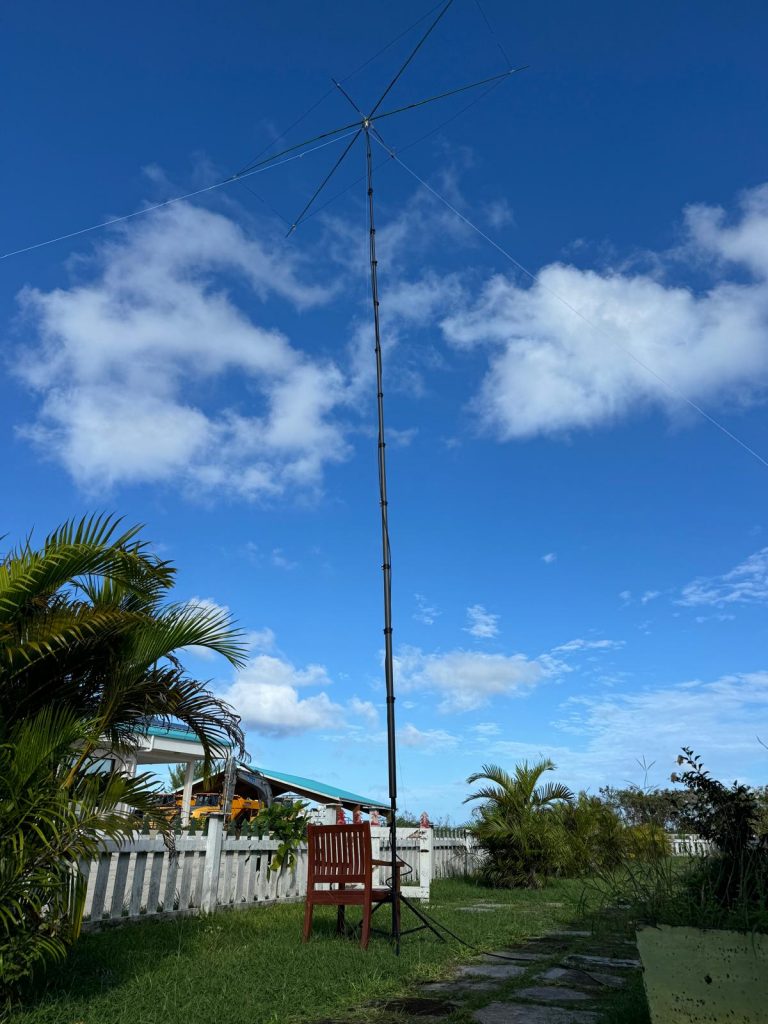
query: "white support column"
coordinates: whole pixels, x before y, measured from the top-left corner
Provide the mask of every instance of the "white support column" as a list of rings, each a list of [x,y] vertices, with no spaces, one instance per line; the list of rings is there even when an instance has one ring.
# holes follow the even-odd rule
[[[194,775],[195,761],[191,760],[187,762],[182,799],[181,820],[183,827],[189,826],[190,817],[192,790]]]
[[[432,828],[420,829],[419,836],[419,887],[421,891],[418,898],[428,901],[433,872],[433,838],[434,832]]]
[[[213,913],[217,908],[221,854],[222,850],[224,815],[219,813],[211,813],[208,817],[208,830],[205,860],[203,867],[203,878],[201,900],[201,912]]]
[[[336,804],[326,804],[323,809],[322,825],[335,825],[337,818],[337,810],[342,805]]]

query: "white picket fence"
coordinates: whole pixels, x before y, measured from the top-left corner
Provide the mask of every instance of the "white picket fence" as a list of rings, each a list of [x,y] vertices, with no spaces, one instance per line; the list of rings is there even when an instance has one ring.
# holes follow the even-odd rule
[[[87,877],[86,928],[107,921],[208,912],[222,908],[237,909],[303,900],[306,890],[306,847],[298,848],[295,866],[272,872],[268,869],[279,843],[267,838],[226,836],[221,816],[211,815],[207,835],[176,835],[174,849],[169,849],[161,836],[138,836],[129,844],[119,847],[107,841],[99,859],[80,865],[80,871]],[[403,893],[414,899],[429,900],[431,880],[473,874],[480,866],[483,856],[472,836],[464,829],[397,829],[397,854],[410,868],[402,873]],[[670,836],[673,856],[706,856],[712,852],[712,845],[696,836]],[[390,837],[388,828],[372,828],[373,858],[388,860],[390,853]],[[376,868],[375,885],[386,885],[390,871],[385,867]]]
[[[713,843],[696,835],[676,834],[669,834],[669,839],[671,850],[673,856],[708,856],[716,851]]]
[[[268,870],[279,842],[265,838],[226,836],[220,816],[211,815],[207,835],[176,835],[174,850],[169,849],[161,836],[137,836],[131,843],[119,847],[107,841],[100,858],[79,868],[87,878],[86,928],[105,922],[144,917],[191,914],[225,908],[238,909],[301,900],[306,892],[306,847],[298,848],[295,866],[277,871]],[[405,829],[397,829],[397,855],[410,866],[402,875],[403,893],[415,899],[429,899],[432,878],[459,875],[475,869],[477,855],[473,842],[463,830]],[[373,858],[388,859],[391,850],[389,831],[385,828],[372,828]],[[389,873],[387,867],[379,867],[373,883],[385,886]]]

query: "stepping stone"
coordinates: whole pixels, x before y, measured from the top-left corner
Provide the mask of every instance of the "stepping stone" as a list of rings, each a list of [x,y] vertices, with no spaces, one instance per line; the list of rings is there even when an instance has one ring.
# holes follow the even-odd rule
[[[477,1010],[473,1015],[473,1020],[480,1024],[597,1024],[599,1018],[597,1014],[592,1012],[531,1004],[496,1002]]]
[[[518,977],[525,973],[526,968],[513,964],[478,964],[474,965],[462,966],[457,970],[460,977],[471,977],[494,978],[502,981]]]
[[[626,982],[626,978],[602,973],[594,973],[590,971],[558,967],[553,967],[538,976],[539,980],[554,982],[593,989],[622,987]]]
[[[423,983],[419,986],[421,991],[428,994],[437,994],[449,996],[459,999],[473,993],[480,992],[495,991],[498,987],[498,982],[488,978],[476,977],[463,980],[432,982]]]
[[[556,937],[592,937],[592,932],[583,930],[558,930],[547,933],[551,936]]]
[[[594,997],[577,990],[558,986],[532,986],[527,988],[515,991],[515,996],[542,1002],[575,1002],[588,1000]]]
[[[615,958],[600,956],[594,956],[579,954],[573,954],[566,959],[611,968],[638,968],[642,965],[639,959],[629,958]]]
[[[498,956],[485,955],[481,962],[485,962],[498,964],[502,962],[499,957],[506,959],[517,961],[527,961],[536,962],[544,958],[547,955],[540,952],[534,953],[519,950],[512,949],[508,950],[500,950]]]

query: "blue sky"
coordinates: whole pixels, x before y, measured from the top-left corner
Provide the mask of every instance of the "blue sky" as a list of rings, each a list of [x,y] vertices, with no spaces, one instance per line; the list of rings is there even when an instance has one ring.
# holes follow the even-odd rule
[[[644,780],[638,761],[654,762],[648,781],[664,783],[680,746],[692,745],[722,777],[765,782],[768,694],[765,616],[768,593],[766,386],[768,382],[768,146],[764,129],[766,9],[757,4],[552,5],[483,3],[494,37],[473,2],[457,0],[390,96],[393,107],[504,70],[506,60],[531,67],[482,97],[457,97],[380,125],[405,168],[377,149],[377,215],[387,403],[402,806],[461,819],[466,776],[484,763],[550,756],[573,788]],[[362,146],[356,148],[323,197],[333,199],[288,240],[285,231],[345,144],[338,142],[274,170],[112,226],[2,259],[3,532],[15,538],[91,510],[110,509],[147,524],[146,534],[179,566],[179,596],[226,605],[251,636],[251,660],[241,673],[190,653],[189,667],[234,702],[244,719],[254,762],[386,795],[373,360],[366,273]],[[350,120],[351,109],[328,81],[335,75],[364,108],[372,103],[428,22],[424,20],[356,74],[351,73],[428,11],[401,3],[254,7],[61,5],[43,2],[4,12],[2,71],[5,87],[2,252],[11,252],[212,184],[243,166],[318,101],[276,149]],[[415,175],[536,277],[535,282],[423,186]]]

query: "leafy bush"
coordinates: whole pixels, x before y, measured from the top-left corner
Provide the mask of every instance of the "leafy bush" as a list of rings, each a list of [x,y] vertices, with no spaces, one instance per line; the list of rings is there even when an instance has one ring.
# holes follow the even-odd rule
[[[598,797],[581,792],[575,801],[561,803],[553,812],[565,834],[565,845],[557,867],[560,873],[569,877],[581,876],[596,870],[615,867],[623,861],[628,851],[628,830],[622,823],[617,813]]]
[[[135,829],[136,818],[117,809],[122,803],[149,814],[154,808],[149,775],[128,779],[102,762],[104,748],[129,756],[151,717],[184,723],[195,732],[208,760],[232,749],[243,751],[243,735],[237,715],[202,683],[189,677],[175,652],[192,644],[206,647],[241,665],[245,651],[241,635],[225,612],[200,606],[165,603],[176,577],[173,566],[152,554],[135,527],[119,533],[119,519],[93,517],[63,524],[36,548],[29,539],[0,558],[0,983],[7,991],[48,958],[61,958],[80,930],[84,882],[76,870],[77,861],[94,857],[103,838],[123,839]]]
[[[622,911],[630,920],[707,928],[712,927],[768,931],[768,844],[761,825],[761,793],[736,782],[730,787],[710,777],[699,757],[686,747],[677,762],[687,768],[682,774],[673,774],[672,781],[684,784],[691,831],[714,844],[714,852],[705,856],[671,857],[663,830],[651,823],[628,829],[629,856],[617,869],[598,871],[586,886],[585,903],[589,906]]]
[[[602,801],[615,812],[623,823],[631,827],[646,825],[655,825],[667,832],[689,833],[695,830],[691,814],[694,801],[692,794],[684,790],[649,788],[632,785],[624,788],[601,787],[599,791]]]
[[[73,773],[91,726],[65,709],[44,709],[32,718],[11,728],[0,748],[0,993],[7,999],[14,988],[46,960],[61,959],[80,932],[85,894],[85,878],[77,871],[78,862],[95,857],[104,839],[124,840],[134,826],[133,814],[119,809],[126,804],[151,811],[153,801],[152,778],[148,773],[131,778],[103,768],[103,761],[91,755],[84,760],[79,771]]]
[[[270,865],[270,870],[278,870],[284,865],[292,869],[296,862],[296,852],[299,846],[306,838],[306,830],[307,822],[305,812],[307,804],[301,801],[286,803],[275,801],[268,807],[262,807],[242,829],[241,834],[256,835],[260,838],[266,835],[279,841],[280,845],[274,855]]]
[[[764,812],[760,791],[735,781],[730,787],[715,779],[704,769],[702,760],[689,748],[684,748],[677,764],[687,767],[683,773],[672,775],[673,781],[682,782],[695,797],[693,816],[697,834],[713,843],[717,852],[696,865],[688,881],[689,891],[698,897],[701,914],[714,921],[730,921],[735,927],[768,929],[768,837],[764,829]]]
[[[561,783],[538,784],[544,772],[555,771],[555,765],[548,759],[533,765],[524,762],[517,765],[512,776],[497,765],[484,765],[481,771],[470,776],[467,781],[470,785],[485,778],[494,785],[485,786],[468,796],[464,802],[479,800],[484,801],[474,812],[475,820],[470,827],[487,856],[481,868],[481,876],[486,883],[498,887],[540,888],[569,856],[568,836],[555,809],[558,805],[573,802],[573,793]]]

